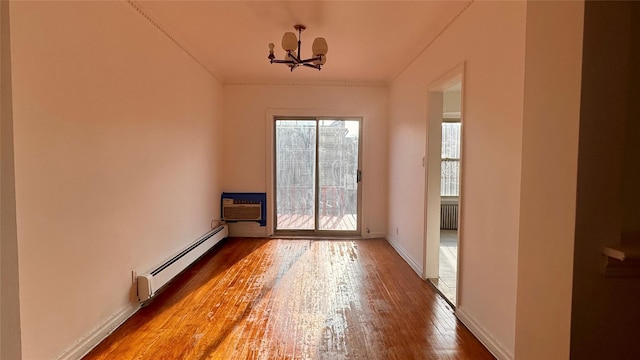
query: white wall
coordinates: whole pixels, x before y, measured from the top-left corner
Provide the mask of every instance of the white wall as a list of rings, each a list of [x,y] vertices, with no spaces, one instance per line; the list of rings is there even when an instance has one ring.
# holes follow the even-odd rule
[[[423,209],[424,173],[419,161],[424,156],[428,86],[439,76],[464,61],[463,110],[461,239],[459,247],[459,292],[457,314],[498,358],[539,359],[561,359],[569,356],[569,342],[575,202],[582,37],[582,2],[475,2],[404,72],[391,85],[390,163],[391,173],[412,173],[407,179],[390,179],[389,229],[399,228],[399,236],[390,236],[417,263],[422,264],[424,212],[411,213],[403,210],[409,201],[413,209]]]
[[[384,236],[387,230],[386,225],[387,200],[386,196],[387,182],[387,139],[388,89],[382,86],[318,85],[293,85],[225,84],[224,91],[224,173],[223,191],[234,192],[269,192],[267,174],[269,156],[273,150],[269,148],[267,139],[269,132],[267,114],[280,115],[292,114],[314,116],[363,116],[362,160],[363,180],[361,184],[363,193],[362,202],[362,229],[370,228],[370,236]],[[232,224],[230,230],[232,235],[243,236],[267,236],[267,228],[250,223]],[[283,68],[273,70],[286,71],[289,69]],[[312,71],[304,68],[295,71]]]
[[[515,324],[519,195],[524,73],[524,49],[526,2],[475,2],[446,31],[391,84],[390,99],[389,237],[417,264],[423,264],[423,248],[425,171],[421,164],[425,151],[428,87],[436,79],[464,61],[466,65],[463,94],[463,141],[461,230],[464,236],[460,245],[460,259],[458,313],[464,315],[467,322],[473,322],[483,333],[479,335],[493,344],[493,349],[508,357],[513,355]]]
[[[460,112],[462,106],[461,101],[462,99],[460,90],[449,90],[443,92],[443,112]]]
[[[135,308],[131,271],[144,272],[209,230],[211,219],[219,217],[221,134],[222,87],[215,79],[125,2],[11,2],[11,16],[18,245],[19,249],[22,350],[25,359],[55,358],[104,322]]]
[[[527,19],[522,160],[522,170],[518,262],[515,358],[520,359],[567,359],[570,355],[570,335],[573,259],[576,204],[576,185],[578,162],[578,133],[580,114],[583,14],[583,1],[550,2],[530,1],[527,5]]]

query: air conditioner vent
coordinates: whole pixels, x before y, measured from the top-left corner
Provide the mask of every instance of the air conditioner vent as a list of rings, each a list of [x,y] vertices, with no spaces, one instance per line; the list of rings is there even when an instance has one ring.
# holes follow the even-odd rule
[[[223,204],[223,219],[233,221],[257,221],[261,220],[261,204]]]
[[[242,222],[251,221],[258,222],[262,226],[266,226],[266,193],[237,193],[223,192],[221,198],[221,214],[222,220],[229,222]]]

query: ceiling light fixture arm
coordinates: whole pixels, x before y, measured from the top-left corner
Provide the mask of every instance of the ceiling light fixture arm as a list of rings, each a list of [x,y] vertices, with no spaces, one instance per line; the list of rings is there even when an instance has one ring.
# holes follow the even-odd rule
[[[301,61],[301,32],[306,28],[302,25],[295,25],[294,27],[297,31],[298,29],[298,42],[297,40],[298,49],[296,57],[295,57],[298,63],[302,62]]]

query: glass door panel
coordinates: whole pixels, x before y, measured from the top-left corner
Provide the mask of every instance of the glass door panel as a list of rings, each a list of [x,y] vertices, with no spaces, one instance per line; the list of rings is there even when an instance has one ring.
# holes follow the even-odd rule
[[[315,222],[316,186],[316,120],[276,120],[275,126],[276,194],[276,230],[314,230],[316,226]]]
[[[319,120],[318,129],[318,172],[319,192],[317,196],[318,202],[318,230],[344,231],[358,231],[358,216],[359,148],[360,122],[356,120]]]
[[[360,136],[360,120],[305,118],[301,119],[275,119],[275,170],[276,198],[275,231],[282,231],[287,233],[334,232],[357,234],[359,230],[359,190],[360,172],[359,168]]]

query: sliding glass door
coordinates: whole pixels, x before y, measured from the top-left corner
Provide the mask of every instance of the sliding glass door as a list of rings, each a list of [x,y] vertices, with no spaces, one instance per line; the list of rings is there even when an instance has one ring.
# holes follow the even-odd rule
[[[275,175],[276,211],[275,232],[304,233],[315,232],[349,234],[359,234],[360,212],[360,135],[361,123],[359,119],[292,118],[276,118],[275,123]]]
[[[313,120],[276,120],[275,143],[276,175],[276,230],[315,230],[316,198],[315,190],[316,178],[317,121]]]

